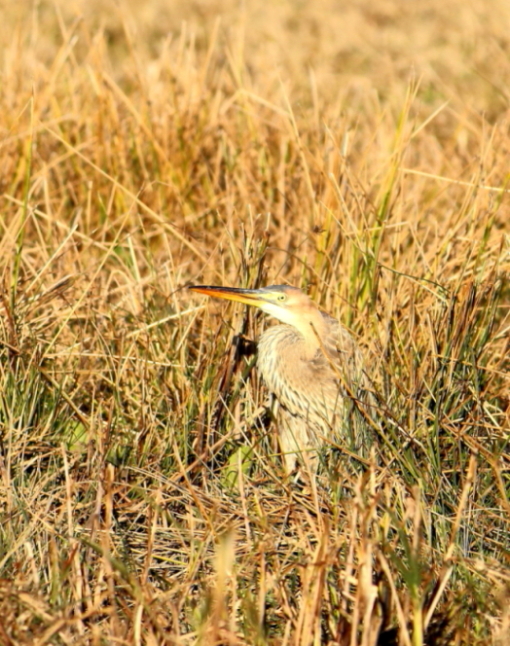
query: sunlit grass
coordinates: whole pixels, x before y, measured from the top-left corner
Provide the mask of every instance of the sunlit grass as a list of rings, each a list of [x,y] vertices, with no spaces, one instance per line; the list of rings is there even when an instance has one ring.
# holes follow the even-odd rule
[[[508,386],[509,264],[507,45],[506,3],[427,3],[427,8],[390,1],[379,7],[361,1],[339,9],[334,2],[217,5],[154,2],[144,3],[16,3],[4,9],[1,106],[0,325],[0,643],[13,644],[413,644],[506,645],[509,638],[510,539]],[[347,460],[342,446],[322,456],[318,478],[286,479],[265,391],[254,368],[253,342],[270,322],[258,313],[192,296],[185,286],[196,282],[251,287],[286,282],[305,289],[317,303],[348,326],[364,351],[379,406],[371,456],[364,463]]]

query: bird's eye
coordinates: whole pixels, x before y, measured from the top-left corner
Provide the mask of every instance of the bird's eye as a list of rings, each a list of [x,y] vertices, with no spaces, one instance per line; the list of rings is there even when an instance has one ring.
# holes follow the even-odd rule
[[[277,300],[280,302],[285,302],[287,297],[286,296],[286,295],[282,293],[277,296]]]

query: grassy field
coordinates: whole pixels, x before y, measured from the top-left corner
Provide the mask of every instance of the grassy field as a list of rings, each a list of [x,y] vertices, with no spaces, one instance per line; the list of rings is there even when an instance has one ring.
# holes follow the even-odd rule
[[[510,6],[506,0],[351,1],[239,2],[22,0],[2,3],[0,67],[0,274],[0,645],[58,644],[285,645],[506,646],[510,641],[510,433],[509,429],[510,223]],[[272,321],[245,308],[199,298],[185,288],[194,283],[255,287],[282,282],[298,286],[349,328],[363,349],[381,408],[370,459],[346,469],[336,457],[343,447],[324,453],[321,475],[299,484],[287,478],[250,345]]]

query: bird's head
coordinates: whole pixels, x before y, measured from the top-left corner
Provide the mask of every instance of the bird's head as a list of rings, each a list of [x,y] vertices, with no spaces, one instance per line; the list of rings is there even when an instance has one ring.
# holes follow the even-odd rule
[[[312,338],[318,334],[322,335],[323,318],[318,309],[311,299],[300,290],[294,287],[283,285],[270,286],[258,289],[246,289],[197,285],[188,287],[193,291],[210,296],[238,302],[257,307],[269,315],[297,329],[307,338]]]

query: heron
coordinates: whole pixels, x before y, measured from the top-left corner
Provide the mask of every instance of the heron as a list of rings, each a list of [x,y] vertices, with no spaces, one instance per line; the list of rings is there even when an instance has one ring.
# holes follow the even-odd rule
[[[352,335],[337,319],[320,310],[307,294],[297,288],[285,285],[276,285],[255,289],[200,285],[188,287],[197,293],[254,306],[284,324],[267,328],[258,340],[257,368],[265,384],[277,403],[276,418],[280,446],[289,474],[295,470],[299,458],[317,452],[323,445],[348,441],[349,448],[361,455],[366,444],[368,425],[364,423],[360,405],[367,401],[368,385],[362,353]],[[309,463],[318,464],[315,457]]]

